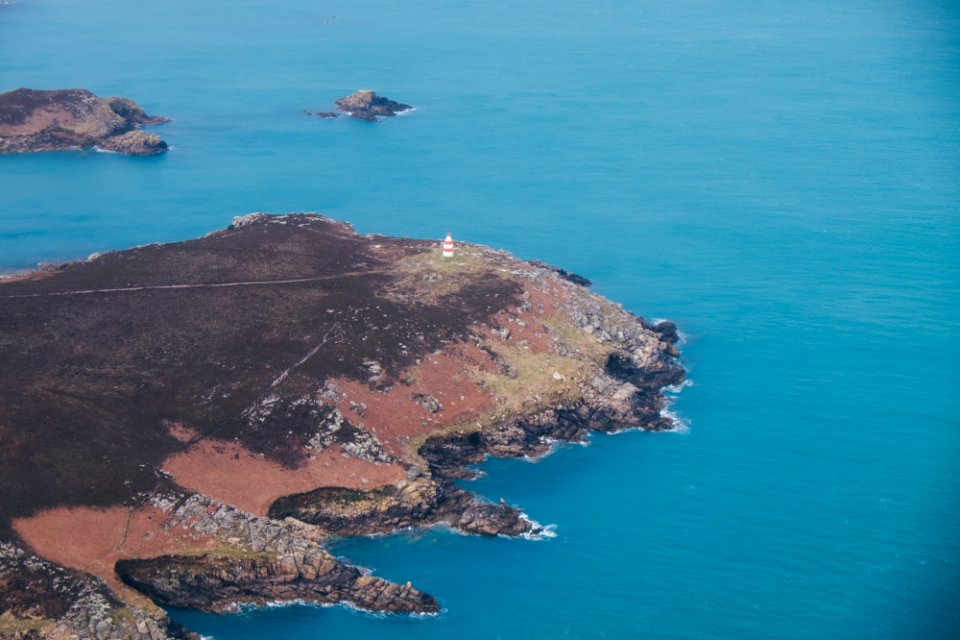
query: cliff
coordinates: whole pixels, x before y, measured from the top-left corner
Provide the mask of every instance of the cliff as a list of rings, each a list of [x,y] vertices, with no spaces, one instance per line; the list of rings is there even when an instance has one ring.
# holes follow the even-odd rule
[[[157,136],[140,130],[139,126],[168,122],[165,118],[148,116],[135,102],[125,98],[99,98],[90,92],[82,89],[62,90],[37,90],[23,88],[0,94],[0,152],[34,152],[55,150],[95,148],[131,155],[155,155],[167,150],[167,144]]]
[[[198,240],[106,253],[81,262],[0,283],[0,540],[0,637],[185,637],[156,604],[225,612],[240,605],[289,600],[338,603],[384,612],[434,613],[439,601],[411,585],[392,584],[332,558],[323,548],[324,538],[441,524],[471,534],[519,536],[543,533],[517,506],[483,501],[453,481],[473,477],[472,465],[487,456],[543,456],[555,440],[578,441],[590,431],[668,428],[661,388],[683,380],[672,323],[653,325],[587,290],[577,275],[481,246],[459,244],[454,258],[441,258],[437,242],[356,234],[350,226],[315,215],[251,215]]]

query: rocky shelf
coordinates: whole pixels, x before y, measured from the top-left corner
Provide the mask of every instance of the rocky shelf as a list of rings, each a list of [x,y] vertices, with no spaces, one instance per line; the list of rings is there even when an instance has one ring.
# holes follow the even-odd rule
[[[97,149],[131,155],[153,155],[165,152],[169,146],[158,136],[141,130],[140,126],[169,122],[166,118],[150,116],[132,100],[117,97],[99,98],[85,89],[55,90],[38,90],[22,88],[0,94],[0,152],[35,152],[56,150]]]
[[[237,217],[229,228],[188,242],[145,246],[0,281],[0,610],[0,637],[165,638],[192,636],[172,623],[158,604],[217,612],[278,601],[345,603],[372,611],[430,614],[440,609],[437,599],[412,585],[387,582],[332,557],[323,547],[326,537],[364,535],[439,524],[471,534],[515,536],[544,533],[513,504],[484,501],[453,481],[473,477],[473,465],[487,456],[517,457],[545,455],[554,440],[579,441],[590,431],[670,428],[660,390],[683,380],[672,323],[651,324],[587,290],[581,276],[481,246],[459,244],[453,258],[443,258],[437,242],[356,234],[348,224],[309,214]]]

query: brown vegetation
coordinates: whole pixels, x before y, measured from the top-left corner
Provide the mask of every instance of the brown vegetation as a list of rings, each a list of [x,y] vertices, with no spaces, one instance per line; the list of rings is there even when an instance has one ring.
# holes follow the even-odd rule
[[[260,454],[255,454],[236,442],[203,440],[186,451],[172,455],[163,464],[163,470],[171,474],[178,485],[257,515],[266,515],[271,503],[281,496],[303,492],[321,486],[338,486],[360,489],[370,489],[402,481],[406,475],[404,469],[397,465],[371,462],[347,456],[332,448],[310,454],[298,468],[286,467]]]

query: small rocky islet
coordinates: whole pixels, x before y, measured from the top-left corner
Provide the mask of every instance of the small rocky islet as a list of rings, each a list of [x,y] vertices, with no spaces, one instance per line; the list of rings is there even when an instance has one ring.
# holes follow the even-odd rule
[[[341,603],[380,612],[433,613],[441,608],[435,594],[379,578],[329,555],[323,545],[330,536],[365,535],[438,524],[476,535],[535,536],[548,533],[513,504],[485,501],[459,485],[486,456],[544,456],[554,440],[580,441],[591,431],[671,429],[662,389],[683,380],[673,323],[650,323],[590,291],[578,275],[479,245],[458,244],[453,258],[442,257],[436,241],[358,234],[347,224],[312,214],[253,214],[237,218],[229,228],[186,242],[143,246],[0,281],[0,484],[0,638],[195,638],[169,620],[161,605],[217,612],[281,601]]]
[[[140,126],[170,122],[167,118],[148,115],[139,105],[130,99],[118,97],[101,98],[84,89],[44,90],[21,88],[0,94],[0,153],[22,153],[61,150],[96,149],[130,155],[154,155],[166,152],[169,146],[157,135],[143,131]]]
[[[382,96],[378,96],[373,90],[360,90],[350,95],[340,98],[335,101],[336,108],[350,117],[371,122],[375,122],[387,117],[392,117],[413,109],[410,105],[397,102]],[[305,110],[305,115],[314,115],[319,118],[330,119],[339,117],[338,111],[319,111]]]

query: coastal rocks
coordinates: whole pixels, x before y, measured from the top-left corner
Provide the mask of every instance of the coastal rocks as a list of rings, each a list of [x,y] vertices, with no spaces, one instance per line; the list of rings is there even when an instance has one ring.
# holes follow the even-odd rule
[[[271,393],[259,399],[257,403],[242,411],[243,433],[256,450],[269,453],[292,464],[304,455],[305,450],[320,451],[337,444],[343,454],[371,462],[392,462],[394,458],[385,451],[381,442],[372,434],[358,428],[345,418],[341,412],[328,404],[329,400],[324,397],[326,390],[322,389],[315,394],[292,396]],[[279,431],[287,431],[288,437],[278,443],[271,435]]]
[[[157,136],[138,130],[140,126],[169,122],[167,118],[151,117],[133,101],[125,98],[99,98],[90,92],[82,89],[44,91],[23,88],[0,94],[0,152],[34,152],[54,150],[95,148],[131,155],[155,155],[167,150],[167,144]]]
[[[570,282],[579,286],[588,287],[592,286],[592,282],[588,279],[580,275],[561,268],[552,266],[537,260],[531,260],[530,263],[535,266],[549,270],[555,273],[565,280]]]
[[[280,498],[271,505],[268,514],[271,518],[280,519],[289,517],[318,526],[328,531],[343,535],[365,535],[373,533],[382,533],[422,523],[435,511],[441,499],[441,489],[428,475],[421,475],[399,486],[388,486],[368,491],[357,490],[340,487],[323,487],[310,492]]]
[[[544,408],[501,420],[482,429],[442,434],[428,438],[418,451],[436,477],[470,479],[477,475],[469,466],[480,462],[488,455],[499,457],[537,457],[551,451],[550,441],[580,442],[590,431],[609,432],[631,427],[655,431],[669,430],[675,425],[662,414],[666,402],[656,387],[659,383],[676,384],[683,380],[683,370],[670,362],[655,362],[652,369],[634,367],[623,370],[613,367],[614,371],[608,374],[599,374],[580,388],[581,396],[572,403]],[[616,377],[633,378],[643,386]],[[610,357],[619,363],[626,356]]]
[[[330,604],[345,602],[372,611],[415,613],[435,613],[440,607],[433,597],[408,585],[399,585],[365,574],[358,568],[341,563],[321,547],[323,538],[315,528],[293,520],[282,521],[255,516],[198,495],[169,494],[153,497],[152,504],[169,514],[165,527],[183,526],[221,541],[214,548],[197,555],[169,555],[146,559],[125,559],[117,562],[115,569],[122,580],[162,604],[218,612],[231,611],[244,604],[262,605],[270,602],[303,601]]]
[[[129,155],[154,155],[162,153],[168,149],[168,145],[159,136],[139,130],[133,130],[122,134],[106,138],[97,145],[97,149]]]
[[[197,639],[196,635],[188,633],[172,623],[162,610],[122,604],[115,599],[104,583],[88,575],[70,571],[40,558],[13,544],[0,542],[0,638],[72,638],[87,640],[128,639],[132,640]]]
[[[277,555],[266,553],[243,555],[170,556],[151,559],[119,561],[116,566],[117,573],[125,583],[135,587],[156,601],[165,605],[217,612],[234,611],[239,605],[299,601],[332,604],[347,602],[368,611],[403,613],[436,613],[440,607],[435,599],[409,585],[400,585],[363,574],[359,569],[340,563],[316,545],[297,554]]]
[[[517,537],[526,534],[538,535],[542,531],[527,519],[519,509],[510,506],[502,500],[495,504],[480,503],[473,500],[454,522],[454,526],[458,529],[469,534],[489,536],[501,535]]]
[[[410,105],[403,104],[378,95],[373,90],[359,90],[353,94],[338,99],[335,104],[339,110],[354,118],[369,121],[376,121],[383,117],[390,117],[412,109]]]
[[[442,524],[473,534],[518,536],[533,531],[534,525],[523,517],[520,510],[505,503],[486,504],[451,481],[442,478],[438,481],[429,474],[423,473],[400,485],[365,491],[334,487],[327,487],[310,492],[278,499],[270,508],[270,517],[275,518],[290,517],[316,525],[331,533],[350,536],[386,533],[408,527],[419,527]]]

